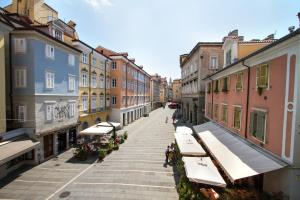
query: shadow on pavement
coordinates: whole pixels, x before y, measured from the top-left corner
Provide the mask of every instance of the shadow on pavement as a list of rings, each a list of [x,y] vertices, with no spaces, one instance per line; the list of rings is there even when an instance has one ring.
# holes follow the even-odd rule
[[[22,174],[31,169],[35,167],[36,166],[30,165],[26,165],[26,164],[22,166],[10,173],[5,177],[1,179],[0,184],[0,190],[3,186],[4,187],[15,180],[16,179],[20,177],[21,177]]]

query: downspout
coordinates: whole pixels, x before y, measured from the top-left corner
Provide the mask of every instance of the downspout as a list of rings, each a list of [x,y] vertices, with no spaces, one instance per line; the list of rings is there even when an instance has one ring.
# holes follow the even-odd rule
[[[10,32],[9,34],[9,52],[8,50],[9,54],[9,73],[10,77],[9,75],[10,81],[9,79],[10,85],[9,87],[10,91],[9,90],[10,98],[10,108],[11,110],[9,118],[11,118],[9,119],[14,119],[13,114],[14,113],[13,110],[13,93],[12,95],[13,87],[13,74],[12,70],[13,72],[12,65],[12,37]],[[12,123],[9,124],[14,124],[14,121],[12,120]]]
[[[246,106],[246,115],[245,130],[245,137],[247,140],[248,136],[247,134],[248,126],[248,119],[249,105],[250,89],[250,66],[246,65],[245,66],[245,61],[243,61],[242,64],[243,66],[247,67],[248,71],[247,89],[247,93]]]
[[[92,48],[92,51],[89,55],[89,87],[88,91],[90,92],[88,92],[89,98],[89,113],[92,113],[91,102],[92,102],[91,97],[92,99],[91,90],[91,82],[92,76],[91,71],[92,59],[93,51],[94,51]]]
[[[125,90],[126,88],[125,92],[126,98],[125,97],[126,102],[125,105],[127,109],[128,106],[128,93],[127,89],[128,91],[127,87],[128,85],[127,80],[128,82],[127,77],[128,79],[127,74],[127,62],[126,64],[125,77],[126,83],[125,81],[126,85],[126,86]]]
[[[105,61],[105,65],[104,68],[105,66],[104,71],[104,87],[105,85],[104,90],[104,100],[105,112],[107,109],[107,103],[106,100],[107,102],[106,97],[107,99],[106,94],[107,91],[106,86],[106,81],[107,67],[107,59],[108,61],[107,57]]]
[[[214,86],[214,82],[211,78],[210,76],[209,79],[210,81],[211,79],[211,94],[212,98],[211,96],[212,101],[210,102],[212,102],[211,111],[211,116],[210,116],[212,120],[213,118],[213,106],[214,108],[213,103],[213,92],[214,94],[213,90]]]

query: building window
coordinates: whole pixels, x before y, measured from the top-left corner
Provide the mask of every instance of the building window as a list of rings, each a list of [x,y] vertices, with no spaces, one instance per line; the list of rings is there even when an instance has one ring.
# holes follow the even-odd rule
[[[108,77],[106,80],[106,89],[109,89],[110,87],[110,79]]]
[[[266,126],[266,112],[260,111],[254,111],[250,113],[250,133],[257,139],[262,142],[265,142]]]
[[[231,49],[227,51],[226,54],[226,66],[231,64],[231,59],[232,61],[231,56]]]
[[[92,96],[91,99],[91,108],[94,113],[96,110],[96,96]]]
[[[49,89],[53,89],[54,87],[55,74],[52,72],[46,72],[46,88]]]
[[[117,103],[117,97],[112,97],[112,105],[116,105]]]
[[[87,54],[86,53],[82,53],[82,62],[86,64],[87,64],[87,59],[88,61],[87,57]]]
[[[214,119],[217,120],[218,120],[219,116],[219,108],[218,104],[215,104],[214,107]]]
[[[52,21],[53,20],[53,16],[48,16],[47,18],[48,22]]]
[[[94,75],[92,75],[92,80],[91,84],[92,88],[96,88],[97,86],[97,77],[94,73]]]
[[[88,87],[88,77],[87,73],[83,73],[82,76],[82,87]]]
[[[27,111],[27,107],[24,105],[18,105],[17,108],[17,116],[18,122],[24,122],[26,121]]]
[[[45,51],[46,57],[49,58],[54,59],[55,55],[55,53],[54,46],[52,45],[46,44]]]
[[[100,88],[104,89],[105,88],[105,84],[104,77],[102,74],[100,77]]]
[[[74,117],[75,115],[75,103],[70,103],[69,106],[69,117]]]
[[[211,93],[211,89],[212,85],[210,81],[208,84],[207,82],[207,93]],[[178,92],[177,89],[176,92]]]
[[[241,107],[236,107],[235,105],[234,110],[234,122],[233,127],[236,129],[240,130],[241,128],[241,115],[242,117],[241,112]]]
[[[219,92],[219,88],[220,82],[221,81],[217,80],[216,79],[215,84],[214,92],[217,93]]]
[[[26,53],[26,39],[24,38],[15,38],[14,41],[14,49],[15,53]]]
[[[58,30],[54,30],[54,37],[60,40],[63,40],[62,33],[62,32]]]
[[[88,104],[87,100],[87,96],[82,96],[82,111],[87,111],[87,102]]]
[[[15,87],[18,88],[26,88],[27,86],[27,73],[26,69],[15,69]]]
[[[100,95],[100,106],[101,110],[103,110],[105,106],[104,96],[102,95]]]
[[[211,56],[210,59],[210,69],[218,69],[218,57],[216,56]]]
[[[98,58],[94,57],[92,59],[92,65],[95,66],[97,65],[97,59]]]
[[[243,83],[242,85],[243,77],[243,72],[240,72],[236,74],[236,80],[237,78],[236,85],[236,91],[241,91],[243,88]]]
[[[221,121],[225,123],[227,123],[228,113],[228,106],[226,105],[222,105],[222,114]]]
[[[110,98],[108,96],[106,99],[106,107],[109,107],[110,105]]]
[[[48,121],[52,121],[54,118],[54,105],[52,104],[47,104],[46,107],[46,120]]]
[[[268,80],[269,82],[268,73],[268,64],[263,64],[256,68],[256,84],[257,88],[267,88],[268,86]]]
[[[76,65],[75,64],[75,56],[71,54],[69,54],[68,57],[68,64],[72,66]]]
[[[69,83],[69,91],[74,91],[75,89],[75,76],[73,75],[69,75],[68,79]]]
[[[230,78],[228,77],[224,77],[223,80],[223,84],[222,91],[224,92],[228,92],[230,89]]]
[[[113,70],[117,69],[117,64],[114,60],[112,63],[112,68]]]
[[[117,81],[116,78],[112,78],[112,86],[114,89],[117,85]]]

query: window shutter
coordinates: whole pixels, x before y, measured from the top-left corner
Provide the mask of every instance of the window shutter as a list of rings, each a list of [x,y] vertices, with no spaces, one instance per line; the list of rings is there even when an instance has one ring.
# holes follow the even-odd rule
[[[256,70],[256,86],[259,87],[260,85],[260,67],[257,67]]]
[[[253,112],[251,112],[250,115],[250,134],[254,135],[254,117],[255,113]]]
[[[262,141],[264,141],[265,123],[265,114],[261,112],[258,112],[257,117],[257,132],[256,137]]]
[[[269,86],[268,85],[268,65],[264,65],[260,67],[262,68],[261,69],[260,74],[261,72],[260,76],[261,74],[261,85],[265,87]]]

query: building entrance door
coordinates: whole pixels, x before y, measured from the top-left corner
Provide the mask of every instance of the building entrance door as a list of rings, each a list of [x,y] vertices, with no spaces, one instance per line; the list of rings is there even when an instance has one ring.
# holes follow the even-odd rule
[[[69,143],[75,145],[77,142],[77,133],[76,128],[73,128],[69,130]]]
[[[50,135],[47,135],[43,137],[44,147],[44,158],[47,158],[53,155],[53,134],[48,134]]]
[[[58,144],[57,149],[58,153],[60,153],[66,150],[66,145],[67,147],[66,142],[67,144],[66,137],[66,132],[61,133],[57,134],[57,138],[58,142],[57,140]]]
[[[127,125],[126,124],[126,115],[127,114],[123,113],[123,126]]]

